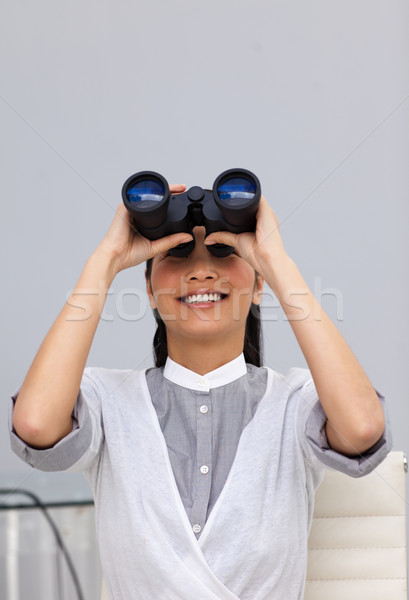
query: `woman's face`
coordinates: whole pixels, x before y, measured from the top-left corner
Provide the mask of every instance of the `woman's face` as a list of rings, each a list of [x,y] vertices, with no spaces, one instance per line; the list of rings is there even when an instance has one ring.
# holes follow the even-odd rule
[[[165,254],[154,257],[152,264],[151,282],[147,282],[147,290],[151,307],[157,309],[166,326],[168,343],[177,340],[183,343],[183,339],[211,336],[214,341],[222,342],[243,343],[247,316],[252,303],[259,304],[262,296],[263,280],[246,261],[235,254],[222,258],[214,257],[203,243],[205,236],[205,228],[197,225],[194,229],[195,249],[186,257],[180,258]],[[198,294],[211,293],[220,293],[213,300],[204,298],[198,303]]]

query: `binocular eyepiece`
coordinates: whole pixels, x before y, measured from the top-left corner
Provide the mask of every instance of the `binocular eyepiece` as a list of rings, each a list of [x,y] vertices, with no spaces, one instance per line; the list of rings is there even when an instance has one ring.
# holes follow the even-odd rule
[[[206,230],[206,236],[216,231],[229,231],[233,233],[239,233],[256,230],[256,213],[261,195],[261,187],[258,179],[252,172],[242,169],[231,169],[224,172],[217,177],[211,190],[195,186],[181,194],[171,195],[166,179],[156,172],[144,171],[137,173],[128,178],[122,187],[122,196],[125,206],[129,212],[137,229],[144,237],[153,240],[175,233],[185,232],[193,235],[193,228],[197,225],[203,225]],[[195,244],[194,240],[181,244],[169,250],[169,254],[179,257],[187,256],[193,249]],[[218,257],[228,256],[234,251],[234,247],[223,244],[208,245],[209,252]]]

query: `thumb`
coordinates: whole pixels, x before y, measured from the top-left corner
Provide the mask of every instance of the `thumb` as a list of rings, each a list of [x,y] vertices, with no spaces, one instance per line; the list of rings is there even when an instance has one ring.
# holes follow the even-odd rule
[[[227,231],[220,232],[215,232],[210,234],[205,238],[204,243],[205,245],[209,245],[217,243],[224,244],[235,247],[237,244],[237,234],[232,233]]]
[[[185,233],[176,233],[163,237],[151,242],[151,246],[154,253],[154,255],[166,252],[170,249],[175,247],[182,243],[185,243],[193,241],[193,236],[189,234]]]

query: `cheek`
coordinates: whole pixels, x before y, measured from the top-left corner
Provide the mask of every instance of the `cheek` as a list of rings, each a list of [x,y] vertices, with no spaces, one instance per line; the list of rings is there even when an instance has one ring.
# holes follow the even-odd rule
[[[248,287],[243,286],[240,288],[234,288],[232,292],[231,300],[229,304],[232,311],[232,315],[234,320],[244,320],[247,316],[252,304],[253,294],[253,290],[250,286]]]
[[[181,275],[180,270],[176,268],[178,266],[169,261],[169,262],[164,259],[161,261],[157,263],[159,264],[153,266],[151,274],[152,289],[156,290],[160,288],[171,288],[176,286],[180,279]]]
[[[160,298],[160,291],[164,286],[164,280],[167,280],[164,277],[163,269],[161,269],[161,265],[156,266],[154,263],[152,270],[150,280],[150,291],[153,297],[154,302],[157,302],[158,298]]]
[[[178,285],[180,280],[179,274],[172,273],[172,269],[166,268],[166,270],[158,268],[151,275],[151,282],[149,300],[151,308],[157,308],[161,313],[161,309],[166,313],[171,305],[175,302],[175,297],[179,295],[179,289]]]
[[[255,290],[256,280],[256,274],[254,270],[248,265],[240,265],[240,268],[237,268],[236,272],[232,275],[231,280],[233,287],[237,289],[239,294],[246,298],[250,304]]]
[[[249,288],[245,290],[244,289],[241,291],[240,298],[239,303],[240,301],[240,308],[242,312],[248,313],[252,304],[253,296],[253,292],[252,288]]]
[[[241,304],[242,308],[248,312],[251,308],[253,304],[259,304],[260,298],[257,293],[257,289],[255,286],[254,280],[248,280],[247,284],[249,284],[247,288],[242,290]]]

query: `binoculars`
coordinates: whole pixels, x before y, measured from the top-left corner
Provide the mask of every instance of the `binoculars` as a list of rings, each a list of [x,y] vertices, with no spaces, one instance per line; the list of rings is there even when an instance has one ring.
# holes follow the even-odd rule
[[[242,169],[231,169],[224,172],[217,177],[211,190],[195,186],[180,194],[171,195],[166,179],[156,172],[144,171],[137,173],[128,178],[122,187],[122,198],[126,208],[130,214],[137,230],[146,238],[153,240],[175,233],[185,232],[193,235],[193,226],[202,225],[206,228],[206,236],[216,231],[229,231],[233,233],[239,233],[256,230],[256,213],[261,195],[259,179],[252,172]],[[182,257],[186,256],[194,249],[195,239],[189,242],[180,244],[167,252],[173,256]],[[213,256],[222,257],[230,255],[235,249],[231,246],[217,243],[207,247]]]

